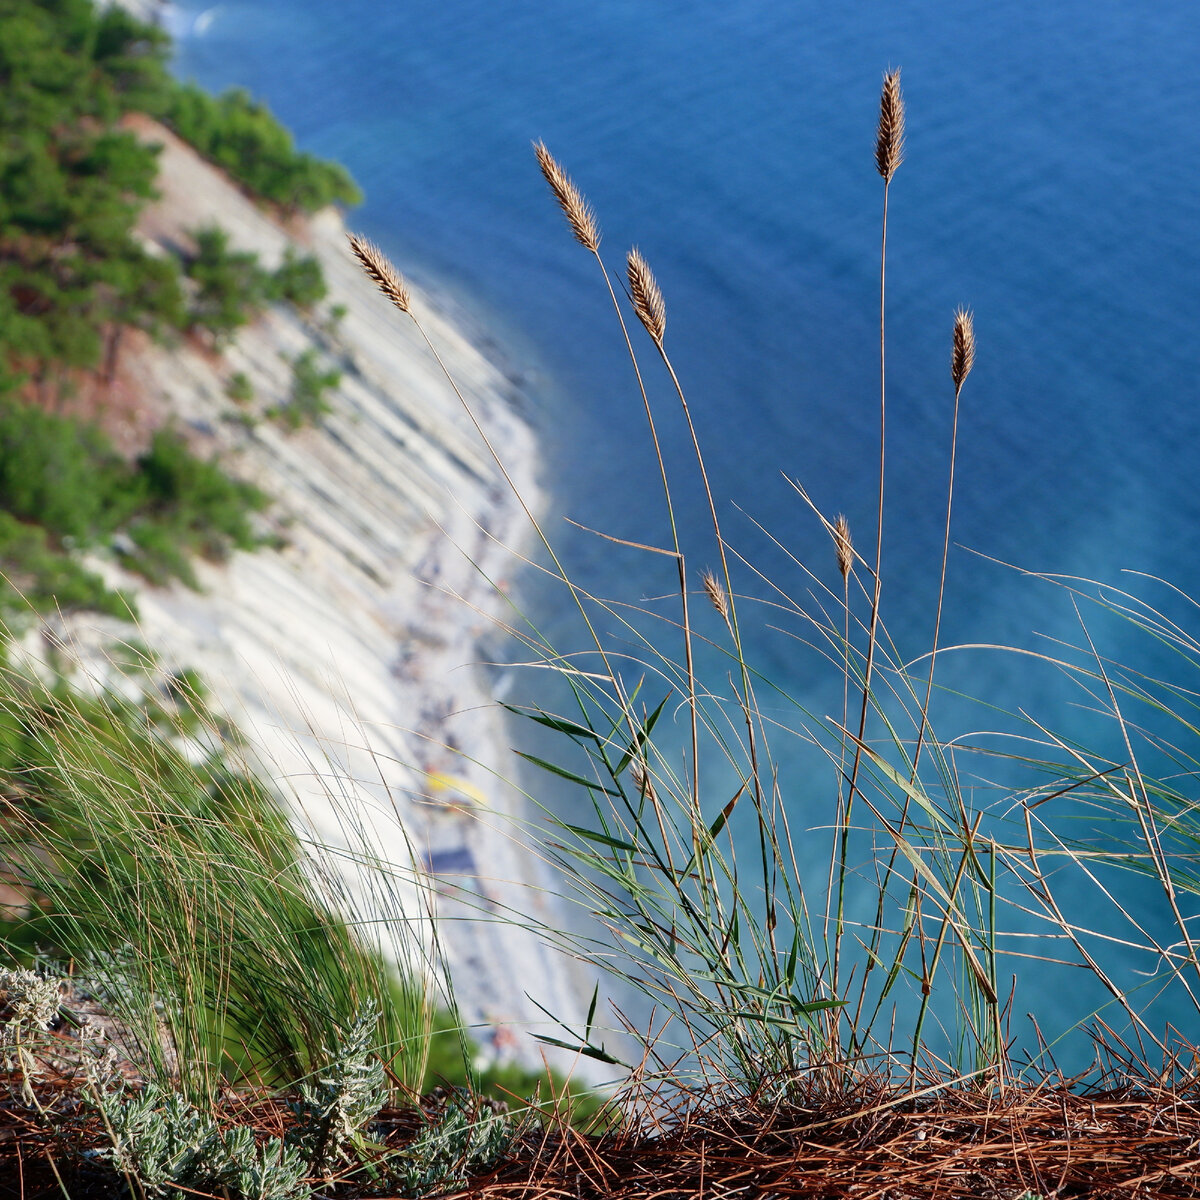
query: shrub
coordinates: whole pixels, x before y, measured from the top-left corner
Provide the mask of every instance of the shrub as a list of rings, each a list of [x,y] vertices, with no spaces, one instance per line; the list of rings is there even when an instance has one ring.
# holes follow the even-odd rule
[[[379,1010],[370,1003],[358,1016],[346,1037],[335,1048],[325,1047],[327,1063],[314,1080],[305,1082],[291,1109],[298,1123],[289,1136],[289,1143],[300,1148],[314,1171],[321,1172],[327,1163],[333,1163],[347,1157],[352,1149],[361,1148],[366,1127],[387,1101],[388,1089],[384,1068],[373,1051]]]
[[[36,407],[11,400],[0,402],[0,508],[17,517],[38,523],[54,534],[86,543],[114,528],[129,497],[121,497],[124,467],[107,438],[92,426],[42,411]]]
[[[81,566],[72,555],[124,531],[137,550],[124,550],[125,562],[157,584],[177,577],[195,587],[192,554],[223,562],[232,549],[254,549],[258,544],[249,515],[264,508],[268,499],[257,487],[227,477],[216,461],[196,458],[177,434],[160,430],[147,451],[131,466],[122,460],[102,431],[86,423],[48,413],[10,399],[0,399],[0,566],[8,580],[7,589],[0,589],[0,609],[18,611],[27,604],[38,610],[87,608],[127,617],[132,611],[129,599],[107,589],[99,577]]]
[[[29,1070],[28,1044],[43,1034],[58,1015],[61,995],[58,981],[24,969],[0,969],[0,1010],[3,1014],[3,1022],[0,1026],[0,1057],[5,1058],[5,1069],[12,1070],[14,1058],[20,1060],[20,1069]]]
[[[196,250],[185,262],[185,272],[198,286],[189,308],[192,327],[201,327],[210,331],[219,345],[250,320],[264,307],[270,295],[271,277],[259,266],[257,254],[230,250],[228,232],[213,225],[193,232]]]
[[[302,1156],[276,1138],[269,1138],[260,1146],[247,1126],[223,1131],[215,1120],[169,1088],[151,1082],[135,1093],[122,1079],[110,1082],[93,1078],[91,1094],[112,1144],[102,1153],[125,1177],[135,1179],[148,1197],[176,1196],[198,1192],[232,1195],[250,1200],[302,1200],[313,1191],[305,1182],[310,1168]]]
[[[139,574],[154,586],[165,586],[176,578],[193,590],[199,590],[199,583],[185,542],[172,527],[140,519],[127,530],[132,547],[120,546],[117,555],[128,569]]]
[[[301,310],[309,310],[326,296],[327,288],[323,272],[318,260],[311,256],[299,257],[293,247],[287,247],[282,265],[273,274],[270,287],[271,297],[290,302]]]
[[[127,592],[110,590],[99,575],[85,568],[66,550],[55,547],[45,529],[18,520],[9,513],[0,512],[0,612],[8,622],[17,621],[29,609],[39,612],[90,610],[122,619],[137,618],[136,602]]]
[[[237,403],[243,405],[249,404],[253,399],[255,394],[252,383],[245,373],[239,371],[232,375],[226,386],[226,395]]]
[[[468,1093],[455,1089],[437,1118],[429,1121],[403,1155],[395,1177],[403,1195],[418,1199],[464,1188],[469,1173],[485,1169],[494,1163],[507,1151],[521,1131],[520,1124],[490,1107],[478,1104]]]
[[[340,372],[334,370],[322,371],[318,365],[316,352],[310,348],[293,360],[293,379],[289,403],[281,409],[274,410],[273,414],[290,430],[294,431],[305,425],[314,423],[322,416],[332,411],[325,397],[326,392],[338,387],[341,380]]]
[[[337,335],[341,324],[348,312],[347,306],[341,303],[337,303],[330,306],[323,328],[325,333],[331,337]]]
[[[224,561],[231,548],[252,549],[258,544],[249,519],[249,513],[265,508],[267,501],[265,494],[251,484],[233,479],[224,473],[215,459],[202,459],[193,455],[182,438],[171,432],[161,431],[156,434],[148,451],[137,460],[137,467],[144,486],[145,512],[180,537],[185,547],[215,561]]]

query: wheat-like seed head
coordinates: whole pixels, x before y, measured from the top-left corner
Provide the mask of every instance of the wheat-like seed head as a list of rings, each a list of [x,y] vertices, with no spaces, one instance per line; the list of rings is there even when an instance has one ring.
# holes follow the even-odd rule
[[[886,183],[890,183],[891,179],[904,157],[905,116],[903,100],[900,89],[900,69],[885,74],[881,95],[879,120],[876,145],[876,166]]]
[[[848,521],[844,514],[839,514],[833,526],[833,536],[838,567],[844,581],[848,580],[853,563],[853,548]]]
[[[960,390],[973,365],[975,353],[975,338],[973,328],[973,316],[971,312],[960,307],[955,311],[951,365],[951,371],[956,393]]]
[[[645,764],[639,759],[635,757],[630,759],[629,766],[630,775],[639,795],[649,800],[652,805],[657,805],[658,801],[657,795]]]
[[[350,247],[368,276],[376,285],[382,294],[402,312],[410,315],[410,298],[403,278],[379,248],[369,240],[350,234],[349,239]]]
[[[658,347],[662,349],[665,330],[665,303],[661,291],[651,270],[637,247],[630,250],[627,259],[627,272],[631,297],[636,314]]]
[[[728,602],[724,587],[711,570],[706,569],[702,575],[702,585],[706,595],[713,607],[728,624]]]
[[[533,145],[542,172],[565,216],[577,241],[587,249],[597,253],[601,237],[593,211],[571,179],[540,140]]]

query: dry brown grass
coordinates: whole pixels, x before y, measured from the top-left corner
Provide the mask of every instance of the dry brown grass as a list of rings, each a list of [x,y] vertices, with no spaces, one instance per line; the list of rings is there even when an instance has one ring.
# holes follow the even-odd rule
[[[805,1200],[1016,1200],[1027,1196],[1060,1200],[1154,1200],[1200,1195],[1200,1094],[1146,1083],[1080,1089],[1065,1079],[992,1091],[930,1085],[915,1091],[888,1091],[868,1074],[851,1081],[838,1096],[818,1086],[807,1096],[799,1086],[787,1101],[771,1097],[779,1084],[766,1083],[757,1095],[729,1099],[716,1094],[642,1124],[590,1134],[571,1128],[565,1107],[545,1125],[529,1126],[498,1163],[449,1195],[465,1200],[656,1199],[660,1197],[750,1197]],[[81,1153],[104,1146],[103,1129],[72,1086],[61,1082],[39,1084],[39,1102],[58,1115],[59,1133],[14,1099],[20,1086],[9,1088],[0,1110],[0,1196],[32,1200],[62,1196],[50,1163],[56,1166],[73,1200],[109,1200],[123,1193],[111,1169]],[[284,1101],[256,1093],[227,1097],[224,1120],[251,1127],[262,1137],[282,1135],[291,1119]],[[431,1096],[418,1107],[386,1109],[374,1126],[383,1160],[416,1139],[440,1101]],[[317,1193],[332,1200],[381,1200],[399,1195],[383,1171],[377,1182],[360,1173],[324,1183]]]
[[[1077,1095],[1066,1083],[1011,1090],[997,1097],[959,1088],[925,1097],[874,1091],[868,1080],[839,1103],[772,1103],[763,1096],[703,1106],[652,1131],[620,1131],[594,1139],[558,1134],[528,1158],[504,1165],[470,1194],[481,1197],[615,1197],[643,1200],[659,1197],[739,1196],[892,1200],[910,1197],[1016,1200],[1021,1196],[1110,1198],[1189,1197],[1198,1195],[1200,1111],[1195,1098],[1164,1089],[1126,1087]]]

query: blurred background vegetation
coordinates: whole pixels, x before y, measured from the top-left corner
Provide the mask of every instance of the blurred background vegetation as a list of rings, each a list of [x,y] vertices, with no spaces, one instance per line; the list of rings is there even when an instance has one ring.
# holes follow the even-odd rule
[[[195,584],[194,557],[217,561],[264,543],[253,519],[270,498],[192,451],[180,431],[160,428],[135,455],[122,454],[100,424],[72,415],[69,401],[83,388],[113,384],[131,330],[167,342],[191,336],[219,353],[257,313],[277,302],[308,312],[327,295],[319,263],[290,249],[276,271],[266,270],[216,226],[192,231],[193,246],[172,257],[150,252],[136,230],[139,214],[155,194],[157,151],[121,124],[128,114],[143,113],[166,124],[281,219],[362,200],[346,169],[299,151],[268,109],[241,90],[214,97],[169,75],[169,37],[114,6],[100,11],[88,0],[0,0],[0,497],[0,624],[19,633],[29,613],[86,610],[135,619],[134,597],[110,588],[84,557],[99,553],[155,583]],[[473,1080],[493,1095],[559,1094],[566,1086],[513,1064],[471,1072],[477,1049],[427,983],[402,977],[361,930],[351,933],[336,892],[286,819],[278,800],[243,761],[236,733],[209,708],[202,681],[189,672],[170,676],[141,648],[113,665],[114,690],[79,691],[52,650],[36,671],[23,666],[0,644],[0,881],[6,889],[0,937],[12,961],[51,963],[87,979],[139,1034],[145,1070],[170,1078],[156,1029],[167,1012],[187,1091],[199,1099],[221,1081],[289,1084],[315,1068],[369,999],[382,1006],[379,1052],[397,1080],[413,1090]],[[274,415],[292,429],[320,418],[338,374],[320,369],[311,350],[293,360],[293,395]],[[227,392],[240,405],[254,398],[251,380],[237,372]]]
[[[139,213],[154,194],[158,152],[120,124],[133,111],[160,119],[231,176],[260,202],[288,215],[359,201],[360,194],[344,168],[296,150],[290,135],[263,106],[237,90],[217,98],[170,76],[168,35],[113,6],[100,12],[87,0],[0,0],[0,87],[6,100],[0,110],[0,511],[0,615],[11,621],[24,609],[89,609],[128,616],[131,600],[113,592],[79,560],[82,552],[103,550],[156,584],[177,578],[194,586],[193,555],[220,561],[232,550],[256,545],[250,516],[268,502],[259,490],[228,478],[217,463],[196,460],[181,436],[161,431],[133,462],[123,460],[102,430],[62,410],[82,386],[114,381],[128,332],[138,329],[158,340],[199,335],[220,350],[260,310],[275,302],[310,310],[326,293],[318,262],[289,250],[277,271],[263,270],[255,255],[231,249],[226,231],[213,227],[193,231],[194,249],[178,258],[151,253],[135,231]],[[320,392],[331,382],[301,365],[288,422],[294,428],[324,411]]]

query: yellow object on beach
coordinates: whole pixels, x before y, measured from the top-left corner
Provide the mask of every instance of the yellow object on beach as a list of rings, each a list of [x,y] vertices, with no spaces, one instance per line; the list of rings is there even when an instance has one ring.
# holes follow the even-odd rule
[[[458,776],[442,772],[427,772],[426,779],[430,799],[451,808],[485,808],[489,805],[487,798],[483,792],[467,781]]]

